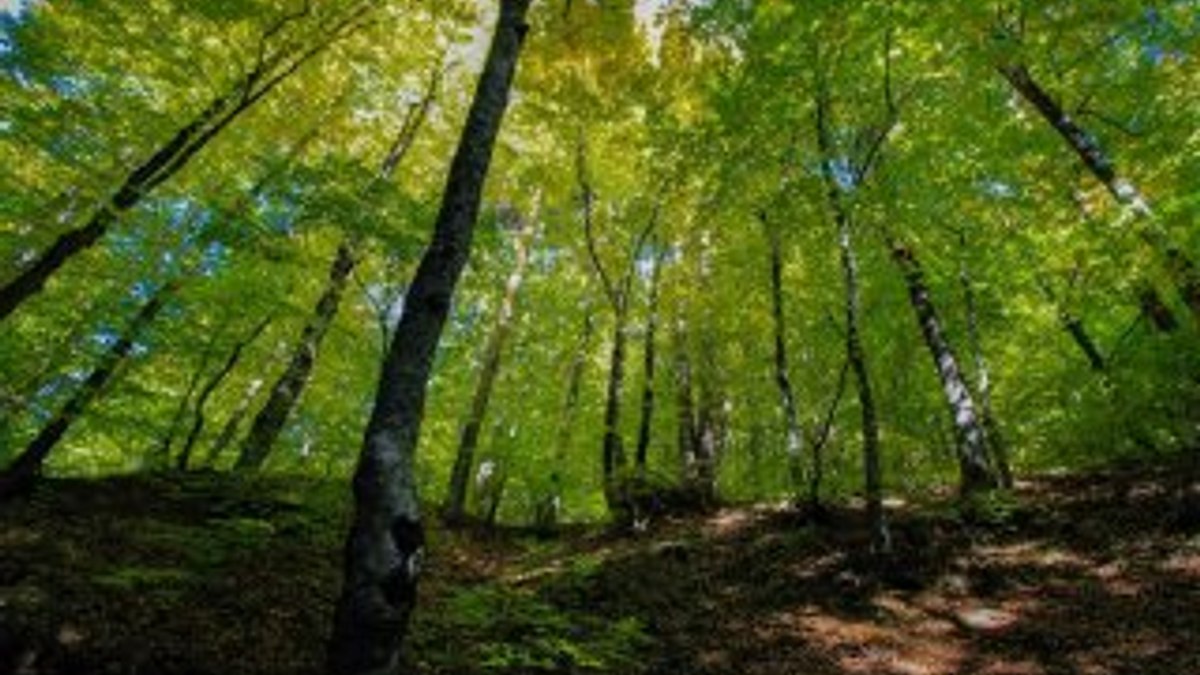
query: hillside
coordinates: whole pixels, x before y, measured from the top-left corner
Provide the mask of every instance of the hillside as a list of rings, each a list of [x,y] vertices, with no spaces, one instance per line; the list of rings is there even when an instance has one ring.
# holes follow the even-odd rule
[[[801,522],[797,513],[775,506],[721,508],[712,514],[654,522],[646,532],[624,537],[602,529],[574,528],[553,539],[504,530],[432,531],[423,592],[406,655],[416,673],[894,674],[901,675],[1104,673],[1183,673],[1200,671],[1200,486],[1193,462],[1159,469],[1125,468],[1082,476],[1046,477],[1021,484],[1013,500],[994,503],[983,521],[967,525],[940,503],[902,506],[892,513],[896,554],[882,570],[866,557],[859,510],[835,508],[824,525]],[[278,478],[243,481],[201,474],[46,482],[30,501],[11,504],[0,518],[0,673],[55,675],[68,673],[285,674],[319,673],[337,587],[346,502],[339,487],[309,480]]]

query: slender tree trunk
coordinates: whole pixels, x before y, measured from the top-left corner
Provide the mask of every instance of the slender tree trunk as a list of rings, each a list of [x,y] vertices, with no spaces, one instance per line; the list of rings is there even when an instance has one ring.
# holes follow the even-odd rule
[[[844,278],[845,290],[846,349],[848,361],[855,376],[861,413],[862,424],[865,489],[868,521],[870,529],[872,550],[878,554],[890,553],[891,539],[883,505],[882,470],[877,417],[864,349],[862,344],[859,327],[859,304],[858,267],[853,243],[851,222],[846,214],[838,213],[837,218],[839,226],[839,245]]]
[[[1084,354],[1093,370],[1099,373],[1107,373],[1107,362],[1099,348],[1089,335],[1081,318],[1064,311],[1060,314],[1060,321],[1074,342]]]
[[[1116,201],[1130,210],[1137,217],[1149,220],[1153,218],[1153,213],[1145,196],[1130,180],[1119,174],[1113,161],[1101,146],[1097,138],[1077,123],[1051,94],[1044,89],[1024,64],[1015,64],[998,67],[999,72],[1009,83],[1059,134],[1079,157],[1092,175],[1101,182]],[[1200,278],[1192,261],[1183,251],[1165,240],[1165,236],[1148,227],[1140,232],[1142,238],[1164,258],[1181,297],[1200,321]]]
[[[775,380],[779,390],[781,407],[784,414],[786,437],[786,451],[793,490],[798,494],[804,482],[803,455],[803,430],[799,421],[796,401],[790,378],[786,341],[783,282],[783,263],[779,228],[769,222],[765,212],[759,215],[767,232],[770,252],[772,312],[773,319]],[[817,492],[811,489],[810,496],[814,496]],[[816,471],[816,458],[814,457],[814,471]]]
[[[75,393],[43,428],[11,465],[0,472],[0,502],[5,501],[32,486],[40,473],[45,461],[54,447],[103,391],[129,357],[137,340],[158,315],[179,285],[172,281],[159,290],[146,301],[118,339],[100,359],[96,366]]]
[[[888,555],[891,551],[891,539],[883,504],[882,467],[879,444],[879,428],[865,353],[860,334],[860,299],[858,263],[853,240],[853,222],[842,195],[843,189],[835,172],[835,150],[830,128],[831,104],[823,77],[819,77],[816,107],[816,121],[817,141],[821,159],[821,170],[827,201],[835,219],[844,284],[845,335],[847,359],[855,376],[862,419],[863,456],[866,508],[872,551],[877,555]],[[865,165],[856,178],[859,182],[870,165]]]
[[[187,471],[194,447],[200,436],[206,423],[205,409],[210,398],[240,362],[244,350],[258,338],[266,329],[272,320],[268,317],[257,324],[248,336],[236,343],[220,369],[208,380],[200,391],[194,407],[193,422],[177,460],[177,470]]]
[[[1060,302],[1048,281],[1041,279],[1038,284],[1043,293],[1056,310],[1060,324],[1087,359],[1090,365],[1095,372],[1103,374],[1107,372],[1107,362],[1100,349],[1092,339],[1087,331],[1082,319],[1070,311]]]
[[[708,382],[706,386],[701,387],[699,408],[697,417],[696,472],[695,492],[700,499],[701,505],[706,508],[716,503],[717,493],[717,463],[724,454],[727,429],[724,407],[725,399]]]
[[[678,422],[678,444],[683,484],[690,489],[698,483],[697,468],[699,451],[692,371],[683,319],[676,323],[675,342],[675,359],[674,368]]]
[[[313,316],[305,326],[288,367],[272,388],[268,400],[255,419],[241,449],[235,468],[241,470],[255,471],[261,468],[299,401],[310,380],[320,346],[335,319],[347,284],[356,266],[360,247],[360,239],[352,234],[341,242],[329,272],[329,282],[315,309]],[[410,149],[426,119],[440,85],[441,70],[435,69],[422,99],[410,108],[399,131],[377,173],[362,189],[364,196],[390,180]]]
[[[813,469],[810,476],[809,487],[809,504],[813,512],[819,514],[825,511],[821,504],[820,493],[824,477],[824,450],[833,436],[834,421],[844,395],[849,371],[851,366],[847,359],[840,370],[834,394],[823,419],[817,427],[812,440]]]
[[[529,249],[540,219],[540,198],[536,198],[531,215],[523,221],[514,243],[515,255],[514,267],[505,284],[499,313],[485,347],[482,364],[466,421],[463,426],[448,490],[448,499],[444,516],[448,523],[460,523],[465,517],[468,488],[481,429],[485,421],[491,396],[500,370],[504,351],[513,328],[518,294],[525,275],[529,257]]]
[[[1113,163],[1100,145],[1096,137],[1080,126],[1034,78],[1023,63],[999,67],[999,72],[1020,95],[1037,110],[1044,120],[1052,126],[1079,157],[1087,168],[1107,189],[1119,203],[1132,209],[1140,215],[1148,216],[1151,212],[1146,200],[1133,184],[1118,174]]]
[[[976,385],[986,445],[990,449],[1001,487],[1011,489],[1014,483],[1007,445],[992,410],[991,397],[991,377],[989,365],[983,351],[979,328],[979,317],[973,281],[967,261],[967,246],[965,231],[960,233],[960,243],[962,250],[962,258],[960,266],[960,277],[967,317],[968,337],[974,361],[976,377]]]
[[[330,29],[310,46],[285,53],[266,54],[268,35],[263,36],[263,51],[258,63],[244,75],[232,90],[214,100],[191,121],[182,127],[147,159],[129,173],[120,187],[79,227],[63,234],[29,266],[0,289],[0,323],[42,288],[47,281],[68,261],[97,244],[121,215],[138,205],[147,194],[182,170],[190,160],[227,127],[290,76],[336,41],[353,31],[373,3],[366,2],[332,22]]]
[[[153,462],[163,468],[168,465],[177,434],[187,418],[195,392],[199,387],[211,355],[211,345],[203,355],[199,365],[189,379],[186,389],[173,416],[166,432],[163,436],[155,453]]]
[[[624,467],[626,461],[621,430],[621,413],[627,334],[627,309],[621,306],[615,313],[604,416],[603,457],[603,475],[610,509],[619,506],[620,498],[612,491],[616,486],[619,471]]]
[[[340,303],[350,276],[357,261],[357,245],[348,238],[340,244],[328,276],[328,282],[312,316],[305,326],[288,366],[273,386],[267,401],[255,418],[247,437],[243,442],[235,468],[244,471],[257,471],[263,465],[310,380],[320,346],[336,317]]]
[[[567,460],[567,452],[572,440],[578,403],[581,395],[583,380],[595,327],[595,322],[589,305],[584,312],[584,324],[580,339],[569,369],[567,392],[562,414],[556,435],[556,445],[554,457],[554,465],[551,471],[549,492],[538,506],[536,517],[537,527],[543,531],[551,531],[556,527],[561,509],[561,499],[562,485],[561,471]]]
[[[262,389],[264,381],[260,379],[254,379],[250,383],[243,394],[242,398],[227,420],[217,438],[207,452],[202,464],[206,467],[213,467],[224,451],[235,439],[242,422],[248,414],[258,393]]]
[[[426,390],[435,354],[448,315],[455,287],[468,258],[483,191],[497,136],[505,114],[521,48],[528,27],[525,16],[531,0],[502,0],[492,43],[450,170],[431,244],[423,256],[412,283],[381,374],[375,404],[365,435],[354,479],[355,515],[346,541],[343,589],[336,606],[329,648],[330,675],[396,675],[399,671],[399,654],[415,602],[424,543],[414,464],[416,447],[425,406]]]
[[[621,525],[631,520],[634,506],[628,483],[618,474],[627,462],[620,427],[621,403],[624,381],[624,364],[627,337],[626,333],[633,282],[636,275],[638,257],[646,241],[657,225],[661,202],[655,205],[652,216],[632,244],[623,274],[611,275],[600,259],[594,235],[593,208],[595,197],[588,175],[586,137],[581,129],[576,154],[576,176],[580,191],[585,240],[594,271],[614,314],[614,330],[605,410],[602,455],[602,466],[605,498],[610,511]]]
[[[643,362],[643,371],[644,377],[641,402],[641,411],[636,450],[636,467],[640,478],[646,475],[647,459],[653,425],[656,361],[656,337],[658,320],[659,290],[663,260],[661,255],[656,255],[652,261],[653,266],[651,273],[646,327],[644,337]]]
[[[1179,326],[1177,319],[1171,309],[1159,294],[1156,288],[1152,284],[1147,284],[1139,291],[1138,298],[1142,313],[1150,323],[1158,332],[1167,334],[1175,332]]]
[[[963,375],[956,356],[945,335],[921,266],[912,249],[893,239],[889,243],[892,257],[904,275],[911,303],[926,345],[931,355],[951,412],[960,471],[960,490],[965,496],[995,487],[997,483],[989,464],[984,429],[976,410],[976,405]]]

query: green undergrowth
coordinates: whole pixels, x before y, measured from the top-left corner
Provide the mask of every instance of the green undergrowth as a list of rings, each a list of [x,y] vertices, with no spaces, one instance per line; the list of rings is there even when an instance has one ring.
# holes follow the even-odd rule
[[[32,663],[36,673],[277,674],[319,674],[332,606],[340,583],[341,548],[348,519],[349,494],[346,485],[293,476],[247,477],[202,473],[189,475],[157,474],[93,480],[46,480],[31,497],[0,509],[0,674],[19,662]],[[650,644],[640,618],[601,615],[560,602],[535,588],[522,586],[520,570],[545,570],[568,585],[586,585],[602,559],[583,556],[560,568],[570,542],[509,533],[449,532],[430,522],[430,556],[420,608],[413,623],[408,656],[421,673],[638,672],[638,653]]]
[[[1123,470],[1110,476],[1039,479],[1012,493],[996,492],[962,503],[952,497],[890,509],[896,559],[882,569],[862,553],[868,546],[862,510],[853,504],[830,504],[822,516],[770,506],[733,508],[656,520],[647,531],[618,534],[607,528],[579,526],[547,539],[516,530],[449,530],[429,521],[429,557],[405,657],[413,675],[738,672],[736,659],[719,666],[723,648],[745,641],[744,659],[769,654],[771,634],[755,632],[764,615],[784,621],[811,611],[857,618],[874,616],[876,594],[947,588],[1007,588],[1002,575],[962,558],[979,543],[1035,552],[1045,545],[1080,546],[1083,554],[1114,550],[1134,534],[1172,543],[1177,535],[1194,543],[1200,491],[1176,476],[1194,472],[1164,468],[1151,472]],[[176,475],[162,474],[91,480],[47,480],[31,498],[0,506],[0,673],[23,671],[46,675],[88,674],[225,675],[316,675],[321,672],[329,621],[341,580],[341,550],[349,518],[349,491],[344,484],[292,476]],[[714,647],[713,622],[723,622],[736,633]],[[1014,575],[1017,580],[1045,574],[1032,566]],[[1175,545],[1176,557],[1193,549]]]
[[[424,666],[442,672],[497,672],[514,673],[537,672],[637,672],[639,651],[651,643],[640,618],[626,617],[613,621],[586,613],[582,608],[568,609],[552,603],[535,592],[498,583],[487,583],[455,590],[439,602],[434,615],[416,628],[411,651],[420,655]],[[457,643],[462,648],[451,652],[438,646]]]

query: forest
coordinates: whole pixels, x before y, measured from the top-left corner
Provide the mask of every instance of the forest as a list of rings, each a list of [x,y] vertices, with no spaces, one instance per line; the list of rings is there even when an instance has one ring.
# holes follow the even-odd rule
[[[1200,672],[1200,2],[1196,0],[436,0],[0,0],[0,675],[504,673],[1018,675]]]

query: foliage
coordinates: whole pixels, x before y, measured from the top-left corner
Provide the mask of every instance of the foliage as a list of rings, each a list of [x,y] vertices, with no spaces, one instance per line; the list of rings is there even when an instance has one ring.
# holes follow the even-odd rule
[[[1011,15],[968,3],[755,1],[539,3],[489,183],[474,254],[457,294],[431,385],[418,472],[426,501],[442,500],[482,353],[512,261],[508,222],[541,198],[541,227],[478,452],[503,477],[499,520],[527,524],[550,495],[558,497],[564,522],[606,518],[599,456],[613,324],[585,243],[577,165],[582,141],[593,200],[597,256],[609,270],[634,262],[622,433],[630,449],[637,431],[652,255],[663,256],[649,473],[654,492],[666,492],[691,470],[680,440],[679,362],[691,363],[695,403],[720,435],[716,482],[725,500],[761,500],[791,495],[783,415],[774,383],[768,240],[758,215],[780,227],[791,380],[807,437],[828,420],[825,493],[848,498],[860,490],[859,413],[853,395],[831,409],[845,356],[836,237],[823,191],[813,122],[817,84],[832,83],[836,144],[848,154],[862,149],[885,118],[885,89],[894,94],[899,124],[881,151],[875,180],[852,189],[863,284],[863,337],[878,394],[887,491],[913,494],[954,481],[952,421],[885,239],[896,235],[919,254],[944,328],[977,399],[987,379],[991,409],[1018,473],[1174,453],[1200,441],[1198,323],[1158,242],[1200,259],[1200,188],[1195,1],[1015,3]],[[52,475],[100,475],[164,466],[157,449],[180,433],[175,411],[188,409],[189,381],[208,376],[261,317],[274,320],[211,397],[196,456],[204,458],[242,407],[255,413],[284,366],[327,281],[325,271],[345,236],[361,240],[360,259],[306,389],[266,467],[268,471],[344,478],[356,459],[384,343],[426,240],[484,48],[490,4],[375,2],[373,20],[300,69],[122,218],[100,244],[74,260],[0,329],[0,458],[7,464],[70,397],[152,288],[176,277],[187,281],[100,399],[77,420],[48,461]],[[0,17],[0,280],[4,283],[120,186],[125,175],[255,65],[265,44],[316,40],[345,1],[289,21],[298,4],[277,0],[159,1],[132,4],[35,2]],[[1134,222],[995,68],[1024,62],[1156,207],[1152,222]],[[442,73],[433,108],[390,184],[371,180],[433,73]],[[1065,327],[1076,318],[1107,360],[1106,372],[1094,372]],[[1139,299],[1155,289],[1176,327],[1157,331]],[[631,241],[657,212],[654,246],[631,252]],[[567,406],[569,374],[582,359],[578,405]],[[222,471],[234,462],[228,449],[211,466]]]

